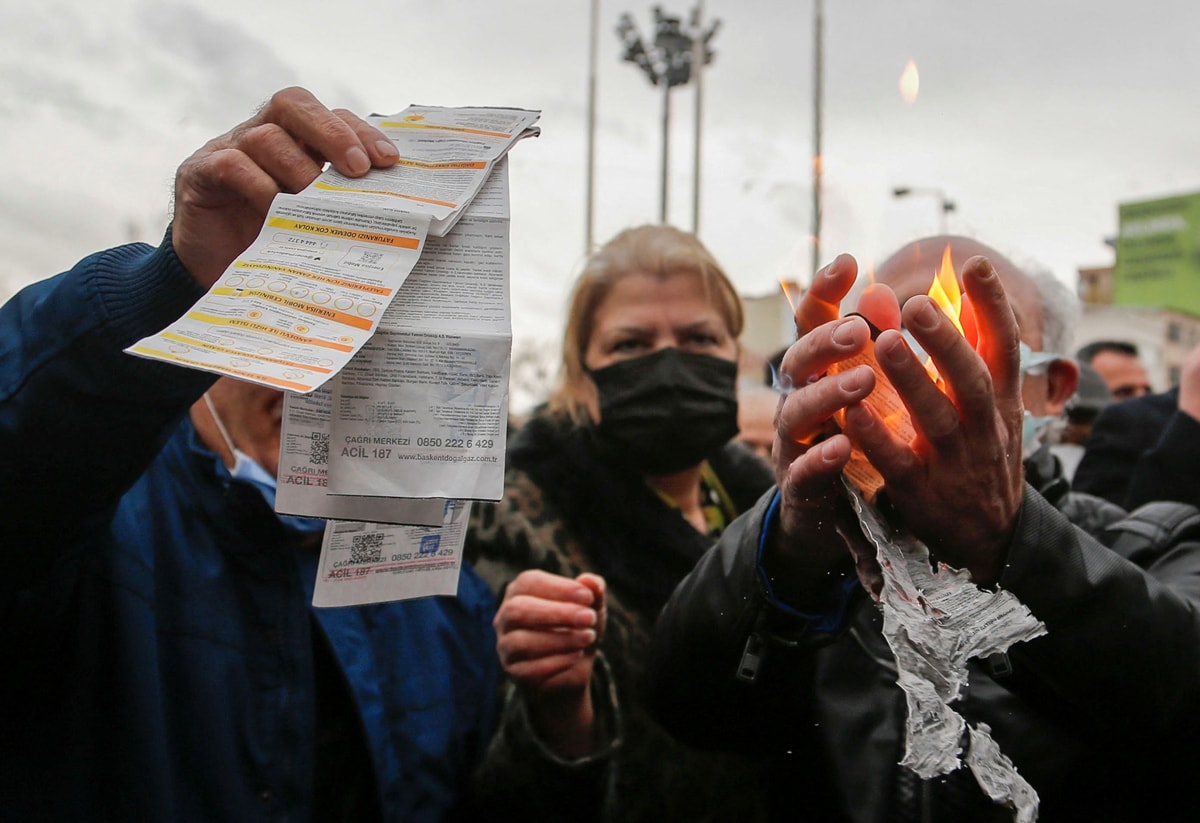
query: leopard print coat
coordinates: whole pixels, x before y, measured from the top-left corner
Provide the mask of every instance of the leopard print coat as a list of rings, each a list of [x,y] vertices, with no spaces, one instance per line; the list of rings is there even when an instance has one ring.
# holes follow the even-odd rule
[[[697,532],[639,477],[603,458],[587,430],[545,417],[534,417],[511,443],[504,498],[496,504],[475,504],[465,555],[501,598],[506,585],[523,570],[536,569],[571,577],[591,571],[606,576],[608,620],[592,694],[608,696],[607,706],[601,705],[602,725],[612,732],[610,745],[581,760],[565,761],[546,748],[533,732],[519,694],[506,685],[500,724],[473,790],[481,819],[535,821],[753,821],[765,819],[762,764],[739,756],[698,751],[677,742],[648,715],[639,694],[655,616],[672,589],[714,539]],[[747,509],[772,483],[771,471],[746,449],[731,445],[708,460],[738,513]]]

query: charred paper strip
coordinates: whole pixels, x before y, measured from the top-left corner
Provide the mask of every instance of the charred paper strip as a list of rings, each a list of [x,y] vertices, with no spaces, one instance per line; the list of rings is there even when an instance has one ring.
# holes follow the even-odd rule
[[[984,722],[970,728],[970,746],[966,756],[966,762],[986,794],[994,801],[1012,806],[1016,810],[1015,823],[1035,823],[1037,817],[1038,797],[1032,786],[1020,776],[1011,760],[1000,751],[998,746],[990,735],[990,728]]]
[[[864,534],[875,547],[884,582],[879,598],[884,620],[883,633],[896,659],[899,683],[907,698],[906,749],[901,763],[926,780],[962,767],[960,740],[967,723],[949,704],[960,697],[968,679],[967,660],[1006,651],[1011,645],[1043,635],[1047,629],[1012,593],[1005,591],[988,592],[972,584],[968,572],[939,564],[935,572],[926,546],[911,535],[891,525],[854,482],[844,478],[845,487]],[[1038,798],[1036,792],[1017,772],[1011,761],[1002,755],[985,725],[969,729],[970,749],[966,760],[985,792],[994,800],[1014,807],[1017,823],[1032,823],[1037,817]]]

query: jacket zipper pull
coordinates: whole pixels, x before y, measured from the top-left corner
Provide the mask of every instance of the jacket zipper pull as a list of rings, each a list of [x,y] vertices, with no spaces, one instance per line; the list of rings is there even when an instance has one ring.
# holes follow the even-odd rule
[[[737,668],[736,676],[740,680],[751,683],[756,681],[758,673],[765,651],[765,644],[761,635],[758,631],[754,631],[747,638],[743,652]]]

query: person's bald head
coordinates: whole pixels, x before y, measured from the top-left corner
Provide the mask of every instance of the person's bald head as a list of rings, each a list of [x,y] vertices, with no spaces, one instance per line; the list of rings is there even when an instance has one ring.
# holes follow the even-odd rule
[[[970,238],[958,236],[933,236],[914,241],[898,250],[879,265],[874,273],[876,282],[889,286],[896,294],[902,306],[911,296],[927,293],[940,267],[945,249],[949,245],[956,277],[964,264],[972,256],[981,255],[987,257],[999,276],[1011,303],[1023,339],[1035,352],[1043,349],[1043,315],[1042,296],[1035,282],[1015,264],[997,250]]]

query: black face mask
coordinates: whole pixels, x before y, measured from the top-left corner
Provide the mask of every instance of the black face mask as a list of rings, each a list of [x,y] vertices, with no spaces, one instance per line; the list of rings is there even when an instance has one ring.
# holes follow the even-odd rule
[[[649,355],[620,362],[589,372],[598,389],[601,420],[597,427],[599,439],[618,460],[648,475],[667,475],[695,466],[737,434],[736,363],[711,356],[685,353],[671,346]]]

